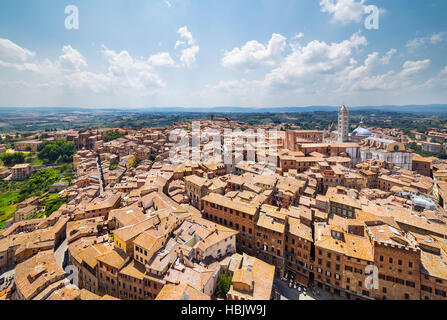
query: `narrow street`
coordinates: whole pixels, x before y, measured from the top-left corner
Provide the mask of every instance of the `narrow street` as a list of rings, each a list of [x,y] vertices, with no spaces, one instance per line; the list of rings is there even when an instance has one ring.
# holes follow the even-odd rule
[[[98,178],[100,183],[100,194],[103,194],[105,186],[104,178],[103,173],[102,167],[101,165],[101,161],[99,156],[96,157],[97,165],[97,169],[99,174]]]
[[[54,251],[54,255],[56,260],[57,265],[58,265],[65,271],[66,277],[67,279],[72,269],[67,269],[68,266],[69,268],[68,259],[68,242],[66,238]],[[75,268],[77,267],[71,266]]]
[[[63,265],[65,253],[68,249],[68,242],[66,238],[54,251],[55,258],[58,265],[63,269],[64,269]]]
[[[12,286],[14,281],[14,268],[10,268],[12,269],[7,270],[0,274],[0,281],[2,281],[4,282],[0,284],[0,291],[2,291]],[[4,280],[1,280],[2,279]]]
[[[328,292],[322,289],[318,289],[320,295],[313,295],[308,289],[305,296],[303,292],[299,293],[298,289],[293,288],[289,288],[289,282],[284,281],[279,278],[275,277],[274,282],[274,287],[276,292],[275,299],[278,300],[333,300],[332,295]],[[340,296],[334,295],[334,300],[344,300]]]

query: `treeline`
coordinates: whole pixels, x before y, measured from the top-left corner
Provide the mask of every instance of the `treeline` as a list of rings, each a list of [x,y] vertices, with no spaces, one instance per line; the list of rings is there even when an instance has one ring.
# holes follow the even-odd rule
[[[115,131],[110,131],[105,134],[104,133],[103,139],[106,143],[107,142],[126,136],[128,133],[129,132],[122,133]]]
[[[0,159],[3,163],[4,165],[9,166],[13,166],[13,165],[25,163],[25,157],[24,153],[20,152],[16,152],[14,153],[6,153],[0,154]]]
[[[414,142],[409,144],[409,147],[413,152],[418,154],[424,157],[436,157],[440,159],[447,159],[447,153],[443,152],[430,152],[422,150],[422,148]]]
[[[53,169],[47,169],[45,170],[41,170],[34,174],[25,181],[20,191],[20,197],[19,201],[22,201],[32,196],[40,195],[48,191],[50,186],[60,180],[59,175],[57,170]]]
[[[76,152],[76,147],[74,142],[67,142],[63,139],[58,139],[53,142],[45,142],[40,145],[38,151],[38,158],[42,160],[46,164],[53,164],[68,163],[73,161],[73,156]]]

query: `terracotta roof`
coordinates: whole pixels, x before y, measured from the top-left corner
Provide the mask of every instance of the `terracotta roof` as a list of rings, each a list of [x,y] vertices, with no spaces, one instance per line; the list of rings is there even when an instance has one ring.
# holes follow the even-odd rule
[[[162,289],[157,296],[155,300],[212,300],[209,296],[196,289],[188,284],[181,284],[177,285],[173,284],[166,284]]]

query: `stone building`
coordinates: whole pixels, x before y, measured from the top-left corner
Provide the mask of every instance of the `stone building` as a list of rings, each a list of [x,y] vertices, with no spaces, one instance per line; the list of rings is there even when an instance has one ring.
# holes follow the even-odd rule
[[[338,142],[348,142],[349,140],[348,131],[349,133],[349,110],[344,104],[338,111],[338,127],[337,138]]]

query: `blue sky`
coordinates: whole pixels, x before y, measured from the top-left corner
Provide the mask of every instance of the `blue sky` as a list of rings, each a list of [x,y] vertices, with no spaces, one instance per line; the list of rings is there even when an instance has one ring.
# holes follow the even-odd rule
[[[232,106],[267,107],[319,105],[363,105],[447,103],[447,2],[443,0],[244,0],[97,0],[93,1],[1,0],[0,5],[0,106],[57,106],[124,107],[178,106],[193,107]],[[364,7],[374,5],[380,9],[378,30],[366,30]],[[79,10],[79,30],[66,30],[64,23],[67,16],[64,12],[67,5],[75,5]]]

